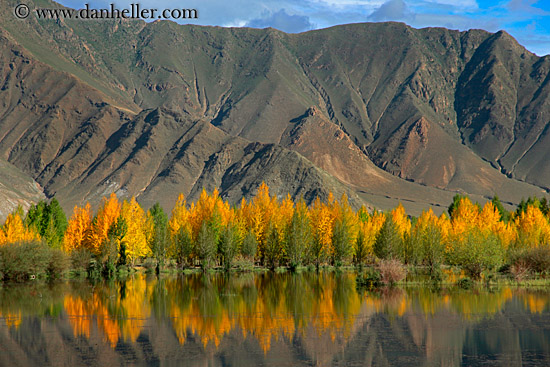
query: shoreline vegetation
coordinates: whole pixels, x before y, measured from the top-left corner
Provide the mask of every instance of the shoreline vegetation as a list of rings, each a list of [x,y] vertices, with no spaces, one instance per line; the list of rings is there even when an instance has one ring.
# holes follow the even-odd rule
[[[357,272],[357,287],[373,288],[422,280],[426,284],[456,284],[464,289],[479,284],[501,283],[531,285],[548,285],[550,270],[550,237],[549,204],[546,199],[531,198],[521,202],[514,212],[505,211],[497,196],[482,206],[469,200],[466,196],[456,195],[447,212],[438,217],[430,210],[425,211],[417,218],[408,216],[401,205],[387,212],[352,209],[345,195],[336,200],[331,194],[325,203],[318,198],[309,206],[302,200],[294,201],[288,196],[282,200],[270,195],[268,186],[263,183],[255,197],[248,202],[244,199],[235,207],[220,198],[218,191],[210,193],[203,191],[197,202],[188,204],[181,194],[168,216],[158,204],[145,211],[134,198],[120,202],[114,193],[105,200],[94,215],[89,204],[75,207],[69,221],[56,199],[34,205],[26,213],[20,208],[9,215],[0,229],[0,281],[24,281],[38,278],[49,279],[65,277],[114,278],[141,271],[159,274],[169,272],[204,272],[297,271],[326,269],[338,271],[353,269]]]

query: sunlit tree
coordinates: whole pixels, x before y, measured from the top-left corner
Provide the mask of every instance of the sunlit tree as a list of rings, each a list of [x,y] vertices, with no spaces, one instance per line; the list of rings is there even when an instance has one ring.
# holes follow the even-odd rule
[[[89,246],[90,242],[85,241],[91,226],[93,214],[92,213],[90,204],[86,203],[84,207],[75,206],[73,210],[73,214],[70,219],[63,240],[63,249],[67,252],[71,252],[75,250],[85,249],[87,243]],[[93,248],[86,248],[92,252]]]
[[[108,232],[111,227],[117,220],[121,212],[121,206],[116,196],[113,192],[108,199],[104,199],[103,205],[99,209],[96,215],[92,221],[91,225],[85,240],[84,246],[96,254],[100,254],[108,240]]]
[[[147,220],[145,212],[137,202],[133,196],[129,202],[125,200],[122,205],[121,214],[127,226],[125,237],[126,254],[129,264],[134,265],[137,259],[151,255],[151,250],[147,243],[146,232],[146,228]]]

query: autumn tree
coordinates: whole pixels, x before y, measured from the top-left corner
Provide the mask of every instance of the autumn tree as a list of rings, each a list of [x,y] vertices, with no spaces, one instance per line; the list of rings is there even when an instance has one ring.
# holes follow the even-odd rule
[[[318,196],[309,212],[310,216],[310,221],[312,232],[312,240],[307,256],[312,263],[318,268],[329,256],[332,242],[332,230],[334,219],[334,215],[326,203],[322,203]],[[332,193],[329,196],[329,203],[333,201]]]
[[[264,262],[265,256],[265,250],[268,230],[270,225],[275,227],[277,230],[277,234],[280,235],[278,225],[272,221],[272,217],[277,211],[278,207],[278,203],[275,197],[271,197],[269,193],[269,187],[262,181],[257,193],[250,203],[243,209],[247,227],[255,234],[258,245],[257,254],[263,263]],[[279,244],[280,237],[277,242]]]
[[[533,204],[528,206],[518,214],[515,220],[515,224],[517,229],[518,238],[515,247],[524,248],[535,248],[544,245],[550,245],[550,226],[549,222],[537,205]]]
[[[192,230],[193,232],[192,226],[190,222],[191,218],[191,213],[187,208],[187,204],[183,194],[180,194],[172,211],[168,226],[171,243],[169,255],[176,259],[177,265],[184,267],[190,265],[193,257],[194,244]]]
[[[500,214],[490,201],[485,205],[484,209],[480,211],[479,205],[475,205],[467,198],[463,198],[459,202],[452,215],[452,229],[448,237],[446,251],[446,259],[449,264],[460,266],[474,278],[479,278],[481,273],[486,270],[493,271],[502,263],[504,259],[505,249],[502,242],[496,232],[504,224],[500,219]]]
[[[0,229],[0,245],[4,245],[10,243],[29,241],[38,239],[38,235],[33,231],[25,226],[20,214],[16,212],[8,215],[4,224]]]
[[[111,227],[117,220],[121,212],[121,206],[116,196],[113,192],[108,199],[104,199],[103,204],[98,211],[92,222],[83,246],[87,248],[97,255],[101,254],[103,250],[103,246],[108,243],[108,232]]]
[[[75,250],[86,249],[92,251],[94,248],[87,248],[86,245],[91,243],[86,241],[86,237],[91,226],[92,220],[92,213],[90,204],[88,202],[83,208],[75,206],[73,210],[73,214],[70,219],[63,240],[63,250],[69,253]]]
[[[124,237],[125,241],[125,254],[130,265],[134,266],[137,259],[151,255],[151,248],[148,246],[147,241],[146,232],[147,218],[145,213],[134,197],[133,196],[129,202],[125,200],[122,205],[121,214],[126,224],[127,228],[126,233]]]

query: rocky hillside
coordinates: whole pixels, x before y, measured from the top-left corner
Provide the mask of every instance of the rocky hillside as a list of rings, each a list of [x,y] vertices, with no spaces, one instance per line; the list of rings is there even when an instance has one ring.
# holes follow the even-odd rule
[[[463,32],[431,28],[418,30],[399,23],[353,24],[299,34],[288,34],[272,29],[259,29],[182,26],[171,22],[38,20],[19,21],[10,13],[16,1],[8,0],[0,6],[0,15],[6,20],[0,27],[0,155],[39,183],[48,197],[57,196],[66,209],[89,200],[97,204],[101,196],[114,191],[124,197],[135,195],[145,206],[159,200],[168,210],[180,191],[193,199],[202,188],[220,187],[223,195],[232,201],[251,196],[263,179],[280,195],[287,193],[308,198],[348,192],[356,206],[365,203],[387,208],[401,201],[414,214],[431,205],[441,212],[456,192],[466,193],[481,201],[496,194],[511,205],[530,195],[540,195],[550,189],[549,99],[550,57],[540,58],[526,50],[504,31],[494,34],[478,30]],[[35,0],[36,6],[59,6],[46,0]]]

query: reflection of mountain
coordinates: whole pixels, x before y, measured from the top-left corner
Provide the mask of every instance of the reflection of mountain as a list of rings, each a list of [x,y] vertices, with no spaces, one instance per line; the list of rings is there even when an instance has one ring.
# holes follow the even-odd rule
[[[487,358],[499,365],[550,364],[550,297],[549,293],[502,290],[494,292],[446,292],[436,294],[426,291],[396,289],[375,294],[357,295],[352,275],[306,274],[300,275],[281,274],[247,275],[229,278],[192,276],[177,279],[149,280],[139,277],[124,283],[97,285],[91,288],[85,283],[11,286],[0,289],[0,346],[0,366],[118,365],[122,364],[155,365],[178,361],[193,365],[234,365],[245,366],[268,365],[390,365],[431,366],[478,365]]]
[[[121,196],[136,195],[145,206],[159,199],[168,210],[180,191],[191,198],[204,187],[211,191],[217,185],[230,200],[251,196],[263,178],[276,192],[309,197],[332,190],[357,194],[355,203],[369,202],[386,209],[401,200],[414,215],[430,205],[442,211],[457,191],[469,193],[481,201],[497,193],[508,204],[550,188],[549,127],[550,59],[531,54],[504,32],[493,34],[478,30],[463,32],[432,28],[417,30],[398,23],[353,24],[299,34],[286,34],[273,29],[220,28],[177,25],[173,22],[40,20],[31,17],[21,22],[11,15],[17,0],[2,0],[0,10],[0,156],[40,184],[47,196],[58,195],[65,209],[89,199],[96,204],[100,195],[116,192]],[[29,7],[57,6],[49,0],[28,0]]]

